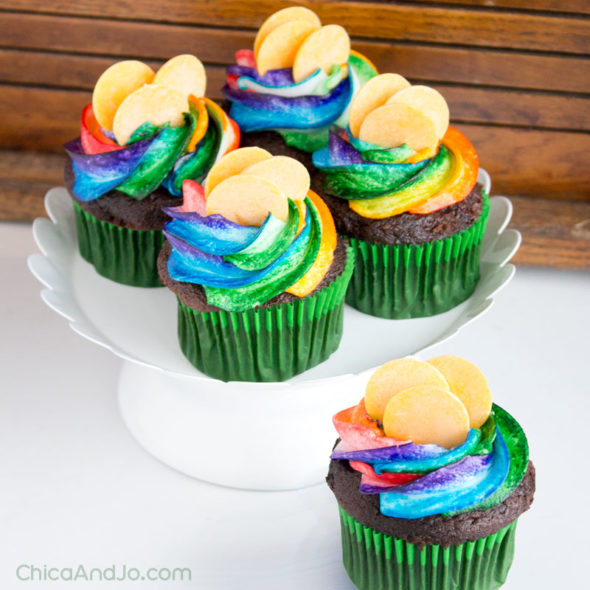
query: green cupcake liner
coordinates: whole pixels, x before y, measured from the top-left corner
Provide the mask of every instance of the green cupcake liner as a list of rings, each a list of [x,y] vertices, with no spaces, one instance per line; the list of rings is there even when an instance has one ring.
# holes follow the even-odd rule
[[[333,282],[311,295],[291,302],[239,312],[224,311],[200,312],[188,307],[179,300],[178,313],[178,337],[182,352],[195,367],[207,375],[225,381],[284,381],[326,360],[338,347],[342,336],[344,299],[346,291],[354,266],[354,252],[348,247],[344,271]]]
[[[474,291],[480,276],[479,269],[481,246],[489,212],[489,198],[484,195],[482,214],[472,226],[445,239],[421,244],[399,245],[381,245],[350,237],[350,242],[356,253],[356,264],[347,295],[346,302],[360,311],[375,316],[392,319],[404,319],[430,316],[447,311],[466,300]]]
[[[159,278],[157,267],[157,259],[164,240],[162,232],[158,230],[149,230],[145,231],[123,228],[100,220],[83,210],[78,204],[74,202],[75,215],[80,253],[84,259],[93,265],[99,274],[118,283],[139,287],[159,287],[163,286]]]
[[[513,560],[515,539],[516,521],[490,536],[462,544],[445,547],[437,545],[417,545],[385,535],[361,524],[340,508],[340,515],[344,566],[351,580],[359,590],[497,590],[504,583]]]

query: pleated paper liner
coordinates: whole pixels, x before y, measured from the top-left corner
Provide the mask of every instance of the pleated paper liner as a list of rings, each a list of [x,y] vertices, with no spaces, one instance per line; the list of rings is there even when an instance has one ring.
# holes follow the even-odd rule
[[[102,221],[83,210],[78,204],[74,203],[75,215],[80,253],[85,260],[92,264],[100,275],[119,283],[131,286],[142,287],[162,287],[157,270],[157,257],[164,241],[164,236],[160,230],[136,230],[124,228]]]
[[[225,381],[284,381],[326,360],[338,347],[342,336],[344,299],[346,291],[354,266],[354,252],[348,247],[345,267],[342,273],[332,282],[309,296],[287,303],[258,308],[242,312],[230,312],[222,310],[211,312],[198,312],[179,301],[178,314],[178,334],[181,350],[189,361],[199,370],[209,376]]]
[[[489,198],[484,195],[481,215],[471,227],[444,239],[422,244],[400,245],[387,245],[377,244],[350,237],[350,242],[356,253],[356,264],[347,295],[346,302],[360,311],[375,316],[392,319],[404,319],[430,316],[447,311],[466,300],[474,291],[480,276],[479,269],[481,246],[489,212]]]
[[[340,508],[340,513],[344,566],[351,580],[359,590],[497,590],[505,581],[513,559],[515,538],[516,521],[490,536],[462,544],[445,547],[437,545],[425,545],[421,547],[383,534],[362,525]]]

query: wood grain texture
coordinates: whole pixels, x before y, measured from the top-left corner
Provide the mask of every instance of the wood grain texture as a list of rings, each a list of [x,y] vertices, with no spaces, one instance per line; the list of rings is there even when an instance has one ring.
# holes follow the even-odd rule
[[[415,83],[425,83],[439,89],[449,102],[454,123],[474,142],[482,165],[492,173],[494,194],[514,195],[514,226],[523,233],[523,245],[516,257],[517,263],[575,268],[590,268],[590,44],[590,2],[582,0],[422,0],[399,2],[359,0],[300,2],[316,10],[324,22],[345,25],[353,39],[353,47],[368,56],[381,71],[398,71]],[[139,58],[156,67],[171,56],[191,51],[207,63],[209,96],[218,99],[224,79],[224,66],[233,62],[235,50],[252,46],[255,31],[270,13],[294,3],[290,0],[166,0],[53,0],[45,4],[34,0],[0,0],[0,147],[0,219],[28,220],[42,214],[42,197],[48,188],[61,183],[64,159],[61,144],[79,134],[79,114],[101,72],[118,59]]]
[[[92,91],[99,76],[110,66],[119,60],[109,57],[100,57],[4,49],[0,49],[0,83],[15,83],[38,86],[45,86],[63,90],[68,89]],[[225,82],[225,67],[207,65],[207,74],[208,84],[207,95],[213,98],[221,98],[221,88]],[[156,70],[163,64],[164,60],[145,59],[144,62]]]
[[[584,54],[590,52],[590,21],[559,15],[467,9],[462,7],[411,5],[394,2],[316,1],[299,2],[315,10],[324,23],[337,23],[347,28],[350,34],[364,37],[453,44]],[[6,10],[18,10],[73,15],[78,15],[187,24],[258,28],[266,16],[293,3],[287,0],[258,0],[254,3],[237,0],[144,0],[140,2],[127,0],[52,0],[49,5],[33,0],[2,0],[0,7]]]
[[[490,89],[467,86],[450,86],[446,84],[430,83],[446,97],[453,118],[464,122],[489,123],[553,129],[590,130],[590,97],[572,97],[554,94]],[[109,58],[14,50],[0,49],[0,83],[17,83],[30,85],[87,90],[91,91],[99,75],[116,60]],[[208,95],[214,99],[222,98],[221,89],[225,81],[224,67],[207,65]],[[144,60],[156,70],[163,61]],[[28,113],[27,103],[23,102],[19,108]],[[53,113],[48,110],[47,115],[52,118]],[[415,83],[421,80],[409,78]]]
[[[514,208],[513,218],[510,227],[519,230],[523,237],[522,245],[513,260],[517,265],[546,266],[559,268],[590,269],[590,202],[563,201],[556,207],[553,201],[542,199],[531,199],[523,197],[511,197]]]
[[[519,230],[523,235],[523,243],[514,260],[517,264],[566,268],[590,268],[590,202],[561,201],[558,206],[554,201],[513,196],[514,214],[510,227]],[[4,150],[0,152],[0,220],[29,221],[44,214],[43,198],[48,188],[61,185],[65,157],[61,155]]]
[[[562,199],[590,199],[590,168],[589,164],[590,134],[583,134],[555,132],[545,132],[534,129],[518,129],[480,125],[458,124],[457,127],[469,138],[476,148],[481,166],[488,170],[492,176],[494,193],[498,194],[539,196]]]
[[[456,126],[469,137],[479,153],[481,165],[492,173],[497,190],[510,194],[526,194],[560,198],[590,199],[590,167],[587,162],[590,151],[590,134],[520,129],[460,123]],[[24,87],[0,86],[0,111],[11,113],[0,128],[0,145],[15,148],[59,152],[63,144],[79,134],[79,114],[84,105],[90,101],[90,91],[79,91]]]
[[[590,14],[590,3],[586,0],[416,0],[415,3],[432,4],[447,4],[478,7],[492,9],[513,9],[529,11],[545,11],[562,13],[583,14]]]
[[[434,83],[432,86],[441,92],[449,106],[452,119],[460,121],[534,127],[538,129],[590,130],[590,96],[587,98],[520,91],[511,91],[462,86],[450,86]]]
[[[252,31],[223,30],[205,27],[196,28],[177,25],[129,22],[48,15],[3,13],[0,19],[0,47],[7,48],[83,54],[90,56],[111,56],[115,59],[133,57],[150,60],[165,60],[174,55],[185,53],[188,49],[206,63],[226,65],[233,62],[235,50],[252,46],[254,35]],[[394,71],[415,79],[531,89],[551,90],[562,92],[589,92],[590,59],[578,56],[531,55],[526,53],[487,50],[475,48],[429,46],[378,41],[354,40],[353,46],[372,60],[380,71]],[[67,77],[68,62],[64,60],[62,71]]]

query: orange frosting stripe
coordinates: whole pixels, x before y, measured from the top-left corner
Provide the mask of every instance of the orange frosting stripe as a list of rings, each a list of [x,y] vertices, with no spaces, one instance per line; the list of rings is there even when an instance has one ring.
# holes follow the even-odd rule
[[[449,127],[442,141],[448,149],[455,153],[456,165],[453,175],[445,187],[425,202],[409,209],[410,214],[428,214],[461,201],[466,198],[476,184],[479,167],[478,156],[472,144],[461,132],[456,129]]]
[[[372,420],[368,415],[365,408],[364,397],[357,405],[341,411],[334,416],[334,421],[339,422],[358,425],[369,429],[376,435],[380,437],[384,437],[384,433],[380,428],[376,420]]]
[[[196,97],[194,95],[190,95],[189,102],[197,108],[198,114],[197,123],[193,134],[187,146],[186,151],[189,152],[194,151],[198,143],[204,136],[208,128],[209,120],[209,116],[204,98]]]
[[[320,216],[322,228],[322,235],[318,254],[313,264],[306,274],[294,284],[285,291],[299,297],[303,297],[311,293],[321,282],[326,274],[332,263],[337,242],[336,230],[332,216],[327,206],[319,196],[314,192],[310,190],[308,193],[308,197],[316,207]]]

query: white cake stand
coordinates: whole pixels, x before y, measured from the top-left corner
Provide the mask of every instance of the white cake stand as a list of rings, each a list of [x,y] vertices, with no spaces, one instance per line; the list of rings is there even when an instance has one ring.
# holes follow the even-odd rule
[[[176,298],[168,289],[144,289],[119,285],[100,276],[78,254],[72,202],[65,188],[54,188],[47,193],[45,203],[50,219],[38,218],[33,225],[34,237],[42,253],[29,257],[30,270],[43,284],[42,299],[53,309],[68,319],[70,326],[82,336],[112,351],[124,360],[118,387],[121,413],[130,432],[147,451],[165,463],[189,475],[219,485],[256,490],[276,490],[297,489],[323,481],[335,433],[331,427],[332,414],[359,401],[371,369],[393,358],[414,354],[454,336],[460,328],[489,310],[495,293],[509,282],[516,270],[508,262],[520,245],[520,235],[515,230],[506,230],[513,208],[506,197],[492,197],[490,215],[482,247],[481,279],[473,295],[466,302],[448,312],[433,317],[409,320],[388,320],[367,316],[349,307],[345,309],[343,338],[340,347],[326,362],[284,383],[227,383],[212,379],[195,370],[182,355],[176,339]],[[488,174],[481,170],[479,181],[489,193],[490,183]]]

